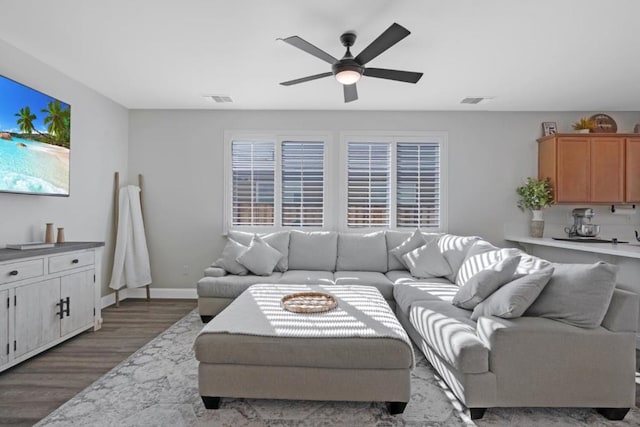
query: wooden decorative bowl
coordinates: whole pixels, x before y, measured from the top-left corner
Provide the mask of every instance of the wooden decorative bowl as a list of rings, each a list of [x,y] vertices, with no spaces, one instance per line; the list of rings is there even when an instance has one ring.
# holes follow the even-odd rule
[[[300,292],[286,295],[281,300],[281,304],[282,308],[288,311],[296,313],[319,313],[329,311],[337,307],[337,300],[332,295],[318,292]]]

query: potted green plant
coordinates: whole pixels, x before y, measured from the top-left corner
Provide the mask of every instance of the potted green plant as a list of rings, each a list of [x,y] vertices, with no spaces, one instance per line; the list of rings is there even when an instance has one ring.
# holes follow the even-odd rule
[[[587,117],[583,117],[578,121],[574,123],[573,124],[573,129],[575,130],[579,133],[589,133],[594,127],[595,129],[596,124],[594,120],[586,118]]]
[[[530,233],[532,237],[543,237],[544,227],[544,221],[542,211],[544,208],[553,204],[553,189],[549,178],[539,179],[528,177],[525,185],[516,188],[516,192],[521,197],[517,205],[522,211],[531,210],[532,214],[532,219],[530,227]]]

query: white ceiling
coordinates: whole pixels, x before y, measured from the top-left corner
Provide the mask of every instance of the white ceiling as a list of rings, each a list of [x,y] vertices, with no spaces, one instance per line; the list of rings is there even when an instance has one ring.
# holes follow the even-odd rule
[[[640,111],[640,37],[638,31],[640,0],[549,0],[527,1],[503,0],[132,0],[2,0],[0,38],[128,108],[201,109],[442,110],[537,111]],[[358,84],[359,100],[344,105],[342,88],[332,77],[287,87],[277,83],[330,70],[330,65],[276,38],[297,35],[340,59],[345,51],[338,38],[345,30],[354,30],[359,35],[353,50],[355,55],[395,21],[413,33],[367,66],[425,72],[417,85],[364,77]],[[494,100],[474,106],[459,104],[467,96],[493,96]],[[231,95],[234,104],[218,104],[202,97],[206,94]]]

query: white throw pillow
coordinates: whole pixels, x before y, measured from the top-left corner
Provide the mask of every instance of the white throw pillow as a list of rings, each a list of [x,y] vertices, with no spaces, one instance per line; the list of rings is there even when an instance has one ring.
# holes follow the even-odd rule
[[[585,328],[595,328],[601,325],[611,301],[615,286],[618,267],[604,262],[599,262],[592,264],[554,264],[554,271],[548,284],[525,313],[525,316],[536,316],[549,318],[572,325]]]
[[[449,234],[445,234],[440,237],[438,243],[441,252],[451,267],[452,273],[445,277],[453,283],[456,283],[456,277],[460,268],[466,257],[468,251],[475,242],[481,238],[474,236],[460,236]]]
[[[278,251],[270,246],[257,235],[253,237],[250,245],[236,260],[250,271],[256,275],[264,276],[271,275],[274,268],[283,255]]]
[[[520,261],[520,256],[516,256],[501,260],[472,276],[458,291],[452,300],[452,304],[462,308],[471,310],[482,301],[502,286],[512,280],[517,267]]]
[[[231,239],[228,239],[220,258],[215,261],[214,265],[223,269],[231,274],[238,275],[247,275],[248,271],[244,266],[236,261],[236,260],[243,252],[247,250],[247,246],[241,244]]]
[[[409,271],[409,267],[406,262],[403,258],[404,255],[422,246],[426,243],[424,238],[419,228],[418,227],[412,235],[398,246],[390,251],[402,264]]]
[[[412,276],[419,278],[429,278],[440,277],[451,274],[451,268],[439,249],[438,244],[438,238],[434,238],[426,244],[407,253],[402,258],[404,263],[408,266]]]
[[[258,234],[267,244],[280,252],[283,256],[278,263],[275,268],[276,271],[285,272],[288,270],[290,232],[287,230],[264,234]],[[246,246],[249,246],[255,233],[253,233],[231,230],[228,237]]]
[[[553,273],[554,268],[550,266],[543,269],[521,277],[510,282],[501,287],[474,308],[471,319],[475,321],[481,316],[487,316],[491,315],[503,318],[514,318],[521,317],[526,310],[530,307],[543,290],[549,281]]]
[[[522,253],[519,249],[509,248],[501,249],[484,240],[477,240],[470,248],[467,253],[466,257],[457,274],[455,283],[461,287],[474,275],[499,261],[512,256],[521,256],[522,263]]]

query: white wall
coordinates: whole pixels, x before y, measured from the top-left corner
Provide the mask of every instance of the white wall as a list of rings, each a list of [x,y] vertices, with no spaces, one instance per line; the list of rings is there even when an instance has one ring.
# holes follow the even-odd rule
[[[52,222],[58,227],[64,227],[67,241],[106,241],[103,263],[103,294],[107,293],[106,282],[110,276],[113,247],[112,243],[113,176],[115,171],[119,171],[126,181],[127,176],[128,138],[128,110],[50,67],[5,43],[0,40],[0,74],[69,103],[72,111],[70,172],[71,178],[69,197],[51,197],[0,193],[0,248],[9,243],[43,240],[45,223]]]
[[[132,177],[141,172],[145,177],[145,212],[154,286],[170,288],[192,288],[202,274],[202,270],[218,256],[223,246],[223,139],[225,130],[307,130],[332,132],[334,144],[339,144],[339,131],[360,130],[446,131],[449,135],[448,155],[449,159],[449,232],[480,235],[499,245],[508,245],[503,239],[503,227],[506,222],[528,222],[529,216],[517,210],[515,189],[526,176],[537,176],[537,138],[541,136],[541,121],[557,121],[559,131],[568,131],[572,122],[593,112],[535,113],[442,112],[356,112],[310,111],[198,111],[135,110],[130,112],[129,155],[129,172]],[[612,113],[621,132],[629,132],[640,119],[640,113]]]

